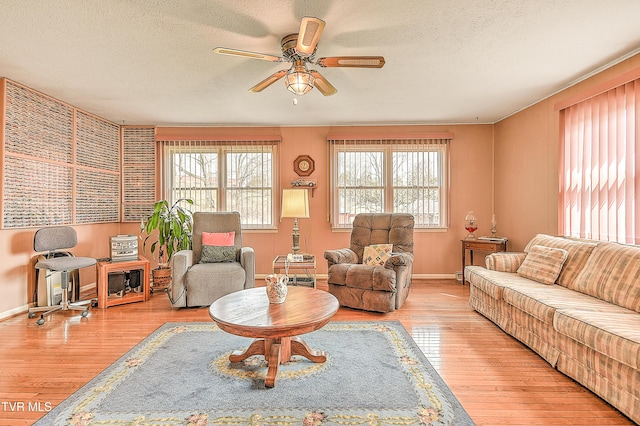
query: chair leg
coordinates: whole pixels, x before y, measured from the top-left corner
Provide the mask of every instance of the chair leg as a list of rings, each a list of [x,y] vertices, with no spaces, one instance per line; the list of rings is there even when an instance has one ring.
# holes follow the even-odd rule
[[[69,294],[68,290],[69,282],[69,271],[60,271],[61,273],[62,301],[57,305],[53,306],[34,308],[29,309],[29,318],[34,317],[36,312],[42,312],[37,322],[38,325],[43,325],[45,321],[45,317],[58,311],[75,310],[80,310],[82,318],[88,315],[89,305],[94,303],[95,299],[83,300],[85,301],[71,302],[69,299]]]

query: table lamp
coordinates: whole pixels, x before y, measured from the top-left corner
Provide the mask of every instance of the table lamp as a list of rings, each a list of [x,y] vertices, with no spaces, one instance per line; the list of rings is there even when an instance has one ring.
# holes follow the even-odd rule
[[[300,250],[299,241],[300,237],[299,233],[298,218],[309,218],[309,202],[308,191],[305,189],[283,189],[282,200],[281,218],[294,218],[294,222],[292,234],[292,250],[295,255]]]

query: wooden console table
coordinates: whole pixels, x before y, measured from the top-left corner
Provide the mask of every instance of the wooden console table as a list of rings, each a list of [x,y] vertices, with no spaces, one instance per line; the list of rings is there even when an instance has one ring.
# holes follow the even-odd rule
[[[102,260],[97,262],[98,300],[98,307],[103,309],[112,306],[123,304],[149,300],[150,266],[149,261],[145,258],[139,255],[139,259],[134,261],[118,261]],[[140,278],[141,291],[137,292],[128,292],[121,297],[117,297],[109,298],[109,290],[108,277],[110,272],[129,272],[137,270],[142,271]]]
[[[476,250],[491,253],[506,251],[508,239],[485,240],[478,238],[466,238],[461,240],[462,246],[462,284],[465,285],[465,274],[464,270],[466,265],[466,252],[468,249],[470,256],[470,265],[473,265],[473,251]]]

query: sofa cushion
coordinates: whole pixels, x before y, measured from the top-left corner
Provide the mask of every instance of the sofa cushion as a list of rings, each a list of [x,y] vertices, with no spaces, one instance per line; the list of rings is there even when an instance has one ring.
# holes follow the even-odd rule
[[[393,246],[392,244],[374,244],[374,245],[365,246],[363,256],[363,264],[370,266],[380,266],[384,265],[387,260],[391,257]]]
[[[554,328],[560,333],[596,351],[604,354],[624,364],[636,369],[640,368],[640,315],[632,311],[608,303],[595,310],[588,310],[579,308],[558,310],[554,319]]]
[[[640,247],[607,242],[601,243],[594,249],[585,266],[576,279],[574,289],[581,292],[629,309],[640,313]]]
[[[533,281],[517,275],[518,274],[490,270],[477,266],[467,266],[465,269],[465,276],[473,286],[488,294],[494,299],[499,300],[503,300],[503,288],[515,285],[527,285]]]
[[[235,242],[235,230],[230,232],[218,233],[202,232],[202,245],[221,246],[234,246]]]
[[[568,252],[563,249],[535,245],[531,247],[522,264],[517,271],[518,275],[525,277],[544,284],[554,284],[559,275],[562,268],[567,258]]]
[[[510,286],[503,289],[503,300],[509,304],[519,309],[524,311],[543,322],[551,324],[556,310],[560,309],[573,308],[577,309],[581,308],[595,310],[606,308],[609,304],[603,301],[587,295],[573,291],[557,285],[546,285],[528,280],[528,283],[511,284]]]
[[[523,251],[529,252],[533,246],[538,245],[554,248],[560,248],[567,251],[567,257],[556,283],[562,286],[571,288],[571,286],[584,266],[589,256],[598,243],[585,241],[568,239],[568,238],[552,236],[544,234],[537,234],[527,245]]]
[[[382,266],[371,266],[359,264],[336,264],[328,267],[328,283],[339,286],[344,286],[366,290],[371,290],[392,292],[396,293],[396,272],[392,269],[388,269]]]
[[[236,249],[233,245],[229,246],[203,245],[202,248],[201,259],[199,263],[211,263],[232,262],[236,260]]]

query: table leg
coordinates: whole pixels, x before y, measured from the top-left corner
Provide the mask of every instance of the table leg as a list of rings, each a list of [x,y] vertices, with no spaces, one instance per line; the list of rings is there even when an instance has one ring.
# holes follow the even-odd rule
[[[326,360],[326,353],[323,351],[319,351],[311,349],[306,342],[302,339],[298,337],[293,337],[291,340],[291,349],[292,355],[299,355],[303,356],[313,362],[318,363],[324,363]]]
[[[462,285],[465,285],[465,274],[466,258],[465,260],[466,253],[466,249],[463,241],[462,244],[462,253],[461,257],[462,261]]]
[[[289,361],[293,355],[298,355],[303,356],[313,362],[318,363],[322,363],[326,361],[326,353],[323,351],[318,351],[310,348],[304,340],[298,337],[282,337],[284,338],[266,339],[255,339],[245,351],[235,351],[229,355],[229,361],[233,363],[242,361],[254,355],[263,355],[267,361],[268,365],[267,373],[265,379],[265,386],[271,388],[275,386],[279,365]]]
[[[270,347],[268,358],[268,370],[265,379],[265,387],[271,388],[275,386],[277,376],[278,368],[282,361],[281,357],[281,353],[282,345],[278,343],[273,343]]]
[[[229,357],[229,361],[233,363],[240,362],[254,355],[265,355],[265,339],[258,339],[253,342],[245,351],[234,351]]]

